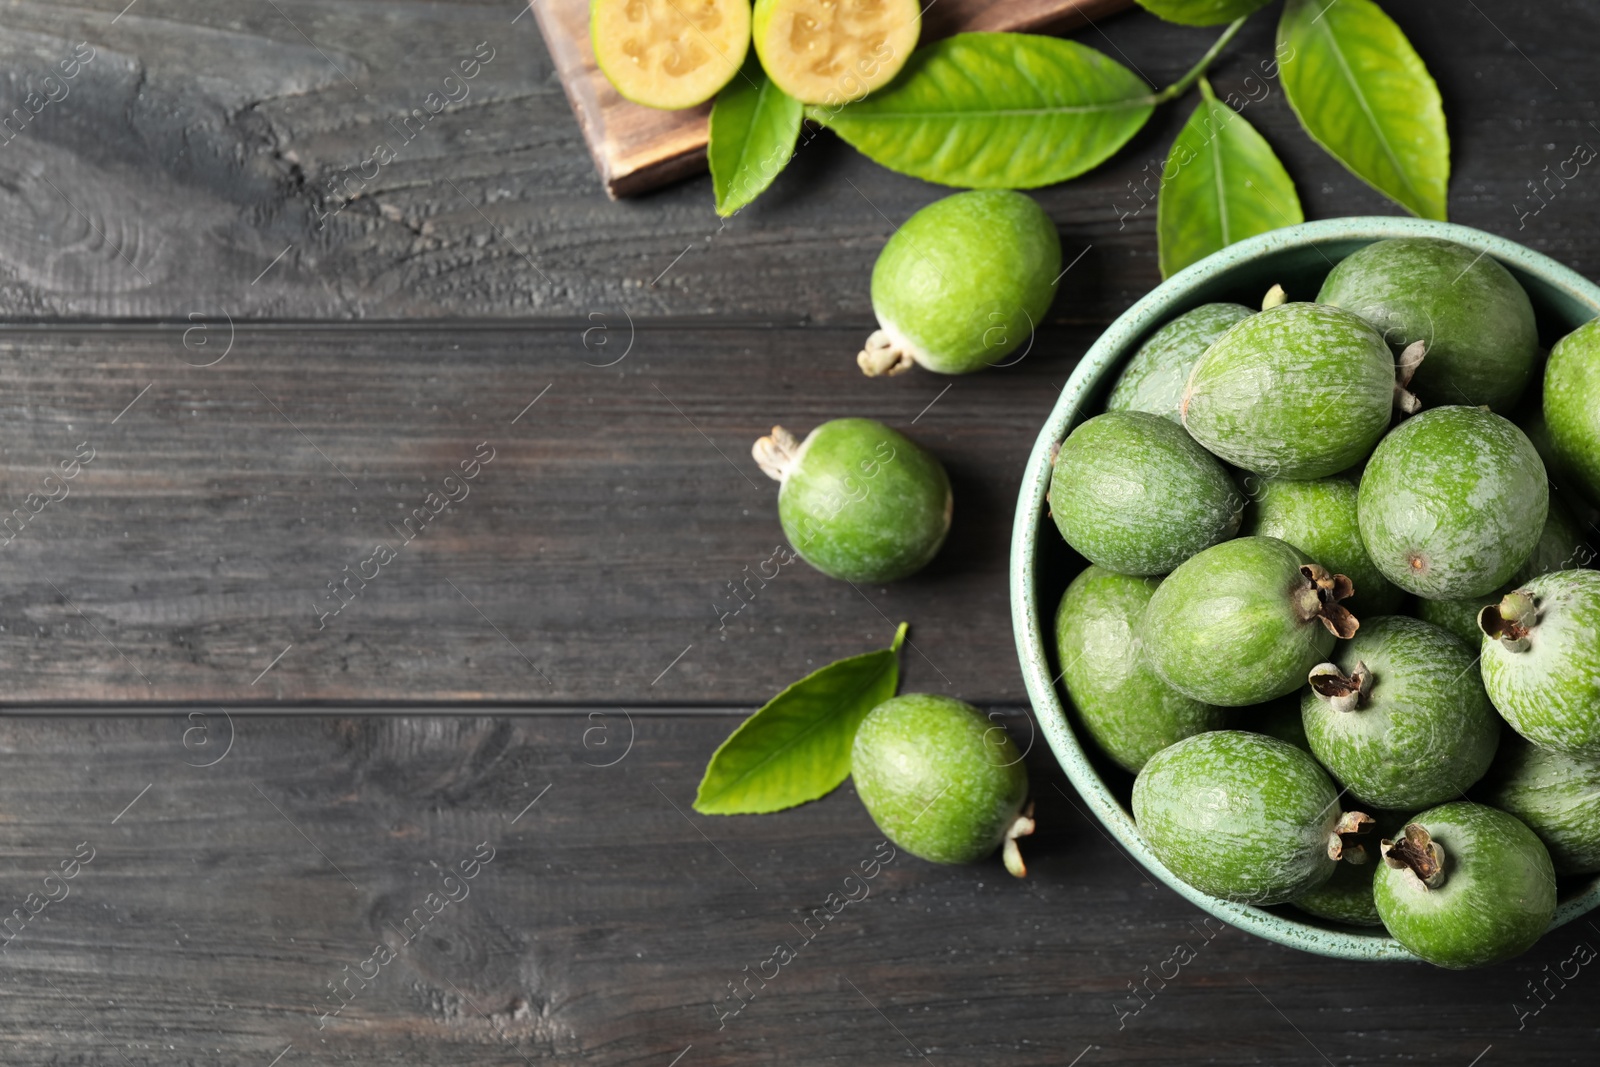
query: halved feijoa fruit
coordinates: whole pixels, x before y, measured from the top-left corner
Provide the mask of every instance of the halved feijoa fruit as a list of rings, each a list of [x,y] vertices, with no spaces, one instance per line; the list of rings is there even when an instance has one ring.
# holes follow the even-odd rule
[[[752,15],[748,0],[593,0],[590,11],[591,40],[599,67],[624,99],[652,107],[673,110],[689,108],[709,100],[740,71],[750,44]]]
[[[771,81],[787,94],[807,104],[836,105],[858,99],[888,83],[903,66],[916,45],[921,26],[921,4],[916,0],[758,0],[754,12],[754,46]]]

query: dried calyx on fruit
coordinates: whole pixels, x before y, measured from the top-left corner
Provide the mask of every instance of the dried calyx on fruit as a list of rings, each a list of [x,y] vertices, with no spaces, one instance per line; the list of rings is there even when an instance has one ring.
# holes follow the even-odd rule
[[[1487,605],[1480,611],[1478,619],[1480,629],[1488,636],[1498,640],[1510,652],[1524,652],[1530,647],[1529,634],[1537,623],[1538,610],[1536,601],[1529,592],[1520,590],[1507,593],[1499,603]]]
[[[1380,847],[1384,862],[1389,868],[1410,870],[1425,889],[1436,889],[1443,885],[1447,876],[1445,851],[1423,826],[1411,823],[1406,825],[1400,838],[1381,840]]]
[[[1317,619],[1331,633],[1343,641],[1352,638],[1359,627],[1359,621],[1339,602],[1353,596],[1354,588],[1349,578],[1342,574],[1331,574],[1320,565],[1314,563],[1301,566],[1299,570],[1305,583],[1295,591],[1295,604],[1303,621]]]
[[[1370,815],[1357,811],[1343,812],[1328,840],[1328,855],[1330,859],[1360,865],[1367,863],[1370,859],[1364,840],[1375,821]]]
[[[1308,678],[1309,685],[1317,695],[1326,699],[1333,711],[1350,712],[1365,706],[1370,696],[1372,685],[1372,676],[1365,663],[1359,661],[1349,676],[1345,675],[1335,663],[1322,663],[1312,669]]]

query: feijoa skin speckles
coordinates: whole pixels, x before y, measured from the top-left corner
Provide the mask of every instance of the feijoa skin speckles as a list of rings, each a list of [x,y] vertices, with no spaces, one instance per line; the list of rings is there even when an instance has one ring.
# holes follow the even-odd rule
[[[1549,853],[1536,835],[1514,815],[1479,804],[1458,800],[1414,815],[1399,837],[1384,840],[1384,862],[1375,870],[1374,895],[1380,916],[1389,933],[1418,957],[1442,967],[1460,969],[1488,964],[1514,957],[1529,949],[1548,928],[1556,905],[1556,882]]]
[[[1244,501],[1221,465],[1174,422],[1145,412],[1104,413],[1078,425],[1062,445],[1055,460],[1049,492],[1050,513],[1067,543],[1095,564],[1121,574],[1163,575],[1202,549],[1233,536],[1238,528]]]
[[[1578,487],[1593,503],[1600,504],[1600,320],[1592,320],[1563,338],[1552,347],[1543,385],[1543,410],[1552,446],[1563,467],[1579,483]]]
[[[896,374],[915,364],[942,374],[965,374],[1000,363],[1029,341],[1053,300],[1060,271],[1060,240],[1053,223],[1032,197],[1011,190],[976,190],[945,197],[915,212],[890,238],[876,262],[871,279],[872,304],[880,326],[857,357],[858,366],[869,376]]]
[[[1379,443],[1365,468],[1358,493],[1358,518],[1362,539],[1373,562],[1393,584],[1429,599],[1458,599],[1485,594],[1504,584],[1528,560],[1544,527],[1550,493],[1542,462],[1526,435],[1509,421],[1482,408],[1455,406],[1430,409],[1406,420]]]
[[[783,530],[800,556],[823,574],[853,582],[885,582],[904,578],[925,566],[937,554],[949,529],[953,504],[949,480],[937,458],[898,432],[873,420],[853,418],[829,421],[811,432],[802,443],[780,426],[756,443],[752,452],[764,472],[780,482],[778,506]]]
[[[1029,784],[1021,753],[1003,729],[969,704],[945,696],[905,693],[876,706],[860,724],[852,747],[852,777],[858,793],[878,827],[898,846],[925,860],[949,864],[977,862],[1005,843],[1007,868],[1020,877],[1024,873],[1014,840],[1033,831],[1033,821],[1023,810]]]
[[[1502,726],[1476,671],[1477,652],[1452,635],[1420,620],[1400,616],[1367,618],[1354,638],[1340,645],[1333,659],[1312,669],[1302,703],[1303,723],[1313,754],[1365,809],[1370,808],[1415,810],[1456,798],[1483,775],[1493,759]]]
[[[1134,634],[1159,579],[1120,575],[1092,565],[1076,576],[1062,597],[1055,618],[1055,636],[1062,682],[1085,730],[1114,761],[1135,774],[1153,754],[1183,738],[1227,725],[1229,712],[1186,697],[1159,678],[1150,667]]]
[[[1487,595],[1457,600],[1418,600],[1415,607],[1417,617],[1449,631],[1476,648],[1482,637],[1477,620],[1482,608],[1499,601],[1502,596],[1537,576],[1555,571],[1594,564],[1595,555],[1581,523],[1557,496],[1552,494],[1544,527],[1532,554],[1506,585]]]
[[[1181,423],[1180,404],[1187,381],[1195,363],[1216,338],[1237,322],[1255,313],[1249,307],[1231,303],[1208,303],[1187,312],[1163,326],[1140,347],[1119,376],[1106,402],[1107,411],[1141,411],[1162,416]]]
[[[1532,742],[1573,753],[1600,754],[1600,571],[1574,569],[1555,572],[1536,577],[1480,612],[1479,625],[1484,634],[1481,667],[1484,685],[1492,702],[1512,728]]]
[[[1382,336],[1364,320],[1347,311],[1321,304],[1283,303],[1241,320],[1216,340],[1194,366],[1181,404],[1184,425],[1202,445],[1231,464],[1272,478],[1311,479],[1339,473],[1363,461],[1390,426],[1397,395],[1396,362]]]
[[[1173,687],[1197,700],[1220,706],[1248,706],[1289,694],[1303,686],[1310,668],[1326,660],[1337,638],[1353,636],[1359,623],[1339,602],[1351,595],[1347,577],[1331,574],[1293,546],[1276,538],[1253,536],[1225,541],[1196,555],[1168,576],[1151,597],[1139,630],[1145,652],[1156,672]]]
[[[1487,777],[1473,793],[1481,801],[1516,815],[1545,843],[1558,875],[1600,873],[1600,756],[1574,754],[1531,744],[1514,734],[1508,734]]]
[[[1350,578],[1356,591],[1346,606],[1359,618],[1393,613],[1398,609],[1404,594],[1386,579],[1371,560],[1361,540],[1357,517],[1357,486],[1345,476],[1303,481],[1249,477],[1243,486],[1251,501],[1247,508],[1241,533],[1276,537],[1291,544],[1334,573],[1342,573]]]
[[[1220,898],[1260,905],[1280,903],[1326,882],[1347,846],[1340,831],[1357,829],[1357,822],[1341,814],[1336,786],[1310,755],[1282,741],[1250,732],[1226,730],[1193,735],[1159,752],[1149,760],[1133,784],[1132,809],[1139,832],[1166,867],[1193,887]]]
[[[1397,354],[1413,342],[1424,342],[1426,354],[1408,387],[1426,407],[1453,405],[1486,405],[1504,413],[1517,403],[1534,373],[1538,343],[1534,311],[1525,290],[1497,260],[1460,244],[1434,238],[1397,238],[1372,243],[1339,262],[1326,278],[1317,300],[1349,310],[1372,323]]]

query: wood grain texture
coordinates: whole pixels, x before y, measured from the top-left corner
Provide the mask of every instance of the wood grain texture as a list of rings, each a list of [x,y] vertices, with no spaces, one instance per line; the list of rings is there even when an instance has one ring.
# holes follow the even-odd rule
[[[224,319],[175,328],[0,330],[0,518],[13,523],[0,531],[0,661],[8,701],[463,701],[757,704],[818,664],[888,644],[898,621],[912,622],[907,683],[972,699],[1021,701],[1005,578],[1013,501],[1031,442],[1091,330],[1045,330],[1017,366],[954,381],[920,372],[871,382],[853,364],[866,330],[805,329],[628,319],[616,313],[565,324],[229,327]],[[845,414],[878,418],[907,431],[945,461],[957,500],[951,540],[933,566],[901,584],[852,588],[798,564],[762,566],[785,541],[776,518],[776,487],[751,460],[749,446],[778,422],[801,432]],[[483,451],[494,453],[475,479],[451,490],[443,480]],[[466,495],[425,522],[412,517],[430,493]],[[83,446],[95,454],[74,480],[46,479]]]
[[[640,199],[613,204],[599,190],[579,131],[532,18],[515,2],[275,0],[273,5],[227,0],[142,0],[113,24],[126,0],[96,0],[92,5],[6,2],[0,45],[0,105],[15,107],[22,88],[85,40],[99,50],[64,100],[49,106],[0,151],[0,313],[8,317],[318,317],[576,316],[623,306],[635,317],[718,314],[772,322],[866,324],[871,263],[894,226],[945,190],[879,169],[825,132],[810,140],[766,195],[724,225],[715,218],[708,178],[698,178]],[[1573,0],[1502,7],[1492,23],[1466,4],[1399,1],[1387,5],[1441,81],[1453,145],[1452,218],[1518,239],[1588,274],[1600,274],[1600,249],[1585,223],[1600,207],[1600,186],[1585,169],[1538,213],[1528,186],[1569,157],[1596,110],[1591,41],[1600,38],[1600,9]],[[1053,310],[1058,319],[1106,323],[1157,282],[1152,175],[1192,105],[1183,102],[1162,110],[1122,153],[1089,176],[1038,193],[1072,255],[1087,246],[1088,285]],[[1258,65],[1272,55],[1273,11],[1250,21],[1213,72],[1217,93],[1257,97],[1245,110],[1296,179],[1309,218],[1396,211],[1305,138],[1274,81],[1262,81]],[[1136,67],[1153,84],[1167,84],[1196,61],[1214,35],[1130,11],[1074,37]],[[399,126],[482,41],[497,50],[461,104],[449,104],[408,141]],[[375,176],[367,161],[381,142],[397,153]]]
[[[529,0],[543,36],[605,190],[612,198],[638,195],[705,169],[711,103],[679,111],[661,111],[623,100],[597,66],[589,31],[590,0]],[[964,31],[1068,30],[1132,5],[1130,0],[944,0],[928,6],[921,40],[930,41]]]
[[[83,1064],[177,1067],[311,1064],[510,1065],[527,1063],[730,1067],[910,1062],[1027,1065],[1369,1064],[1472,1063],[1552,1064],[1592,1063],[1591,973],[1584,969],[1520,1030],[1514,1004],[1532,1005],[1526,986],[1600,936],[1583,925],[1556,933],[1518,962],[1469,973],[1328,961],[1270,945],[1214,921],[1144,876],[1087,822],[1036,744],[1029,755],[1042,829],[1027,841],[1030,878],[1016,883],[994,859],[972,867],[938,867],[900,853],[867,883],[858,874],[882,840],[848,785],[822,802],[768,817],[702,818],[688,810],[701,760],[733,724],[728,715],[624,716],[236,718],[232,752],[208,769],[228,722],[178,710],[156,719],[0,719],[0,775],[8,818],[0,824],[5,909],[17,908],[83,842],[94,857],[6,947],[6,1008],[0,1020],[8,1067]],[[494,852],[458,902],[427,905],[444,875],[486,842]],[[728,985],[764,969],[770,979],[736,1016]],[[351,982],[337,1017],[326,985],[364,970],[375,978]],[[764,964],[783,941],[797,952],[780,970]],[[824,923],[830,893],[859,898]],[[381,943],[396,957],[380,967],[364,966]],[[1169,963],[1180,943],[1195,951],[1187,965]],[[1024,744],[1030,727],[1015,717],[1004,720]],[[595,728],[610,729],[615,751],[603,752]]]

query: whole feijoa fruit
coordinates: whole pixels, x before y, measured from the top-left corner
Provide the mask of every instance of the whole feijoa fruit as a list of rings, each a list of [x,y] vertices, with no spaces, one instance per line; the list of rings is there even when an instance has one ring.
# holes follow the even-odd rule
[[[1489,593],[1507,581],[1530,556],[1545,524],[1550,492],[1541,460],[1525,434],[1509,421],[1482,408],[1455,406],[1431,409],[1406,420],[1378,444],[1362,476],[1358,496],[1358,518],[1362,539],[1373,562],[1393,584],[1429,599],[1457,599]]]
[[[1435,238],[1395,238],[1372,243],[1343,259],[1329,274],[1316,299],[1356,313],[1380,331],[1396,353],[1419,341],[1425,345],[1425,355],[1408,387],[1426,407],[1449,405],[1485,405],[1506,412],[1518,401],[1534,372],[1538,343],[1534,312],[1527,294],[1507,269],[1492,257],[1457,243]]]
[[[1216,340],[1194,366],[1182,402],[1183,423],[1204,447],[1232,464],[1266,476],[1299,479],[1321,478],[1344,470],[1363,460],[1389,427],[1398,391],[1395,360],[1383,339],[1366,321],[1349,312],[1322,304],[1283,303],[1241,320]]]
[[[1230,22],[1247,15],[1266,5],[1269,0],[1137,0],[1142,7],[1166,21],[1193,26],[1210,26]]]
[[[1366,813],[1375,821],[1366,831],[1361,844],[1352,847],[1344,862],[1339,863],[1328,881],[1293,898],[1289,903],[1306,913],[1347,925],[1365,927],[1379,927],[1383,924],[1378,912],[1373,889],[1375,871],[1381,862],[1378,841],[1398,834],[1406,821],[1405,814],[1373,810]]]
[[[1190,885],[1216,897],[1259,905],[1280,903],[1328,881],[1338,861],[1370,819],[1361,813],[1341,813],[1337,788],[1309,754],[1279,740],[1250,732],[1225,730],[1193,735],[1155,754],[1138,775],[1132,793],[1132,809],[1139,832],[1165,866]]]
[[[1531,555],[1506,584],[1490,594],[1455,600],[1418,600],[1415,611],[1417,617],[1449,631],[1476,648],[1483,636],[1478,628],[1478,616],[1482,608],[1496,602],[1532,578],[1555,571],[1591,565],[1597,558],[1581,523],[1557,496],[1551,495],[1544,527]]]
[[[1512,733],[1505,738],[1491,770],[1474,794],[1479,800],[1515,815],[1533,831],[1547,847],[1557,875],[1600,873],[1600,756],[1568,753],[1532,744]]]
[[[749,49],[751,37],[751,6],[744,0],[701,0],[681,5],[671,0],[592,0],[590,7],[591,40],[597,64],[619,94],[629,101],[656,108],[674,110],[696,106],[710,99],[739,72]]]
[[[1201,550],[1236,534],[1244,502],[1221,464],[1174,422],[1145,412],[1110,412],[1093,417],[1075,428],[1060,448],[1054,462],[1049,492],[1050,515],[1067,543],[1092,562],[1119,573],[1139,575],[1165,574]]]
[[[910,575],[928,563],[941,547],[950,526],[953,502],[949,480],[938,459],[900,433],[871,419],[849,418],[826,422],[800,441],[780,426],[756,442],[752,452],[762,470],[779,482],[779,516],[784,532],[799,555],[823,574],[853,582],[889,582]]]
[[[1357,522],[1357,486],[1344,475],[1314,480],[1263,479],[1253,475],[1245,479],[1245,491],[1252,501],[1247,505],[1241,533],[1274,537],[1290,543],[1329,570],[1349,577],[1356,591],[1346,606],[1359,617],[1396,612],[1404,594],[1385,578],[1366,553]]]
[[[1159,579],[1121,575],[1092,565],[1075,577],[1062,597],[1055,618],[1055,637],[1062,682],[1085,730],[1109,757],[1126,769],[1136,773],[1153,754],[1187,736],[1225,726],[1228,712],[1192,699],[1169,686],[1149,666],[1135,632]]]
[[[1237,322],[1255,313],[1249,307],[1231,303],[1208,303],[1187,312],[1163,326],[1140,347],[1119,376],[1106,402],[1107,411],[1133,410],[1156,414],[1181,423],[1179,407],[1188,378],[1195,363],[1215,339]]]
[[[1359,624],[1340,602],[1351,595],[1351,583],[1343,574],[1332,574],[1291,545],[1276,538],[1253,536],[1223,542],[1194,556],[1166,578],[1152,596],[1139,629],[1144,649],[1155,671],[1173,687],[1195,699],[1218,706],[1243,706],[1261,703],[1292,692],[1304,685],[1308,670],[1328,657],[1337,637],[1350,638]]]
[[[1031,815],[1023,810],[1029,785],[1021,754],[1004,729],[967,703],[938,695],[906,693],[876,706],[859,725],[852,748],[852,777],[859,795],[880,830],[900,847],[922,858],[941,863],[969,863],[982,859],[1004,843],[1006,868],[1019,877],[1025,874],[1015,840],[1033,831]]]
[[[1551,857],[1536,835],[1513,815],[1473,802],[1455,801],[1426,811],[1410,819],[1400,836],[1382,841],[1383,863],[1375,870],[1374,897],[1385,928],[1406,948],[1428,962],[1447,968],[1468,968],[1507,959],[1529,949],[1549,927],[1557,898]]]
[[[1530,741],[1564,751],[1600,754],[1600,571],[1573,568],[1536,577],[1480,612],[1479,623],[1483,634],[1481,670],[1484,684],[1492,703],[1515,730]]]
[[[803,103],[833,107],[862,97],[891,81],[913,52],[921,30],[921,7],[917,0],[875,0],[840,3],[812,0],[756,0],[751,33],[763,69],[776,87]]]
[[[950,195],[917,211],[891,236],[874,265],[871,283],[873,310],[880,325],[856,359],[867,376],[896,374],[916,364],[943,374],[964,374],[999,363],[1030,339],[1054,297],[1060,268],[1060,241],[1053,222],[1030,196],[1010,190],[977,190]]]
[[[1579,483],[1578,487],[1593,503],[1600,504],[1600,320],[1592,320],[1564,337],[1553,346],[1545,372],[1543,391],[1543,410],[1553,448],[1562,465]]]
[[[1399,616],[1367,618],[1354,638],[1340,645],[1333,659],[1312,669],[1302,703],[1303,723],[1312,753],[1362,806],[1415,810],[1457,797],[1484,774],[1493,759],[1500,733],[1500,720],[1486,695],[1476,667],[1477,653],[1453,635],[1420,620]]]

